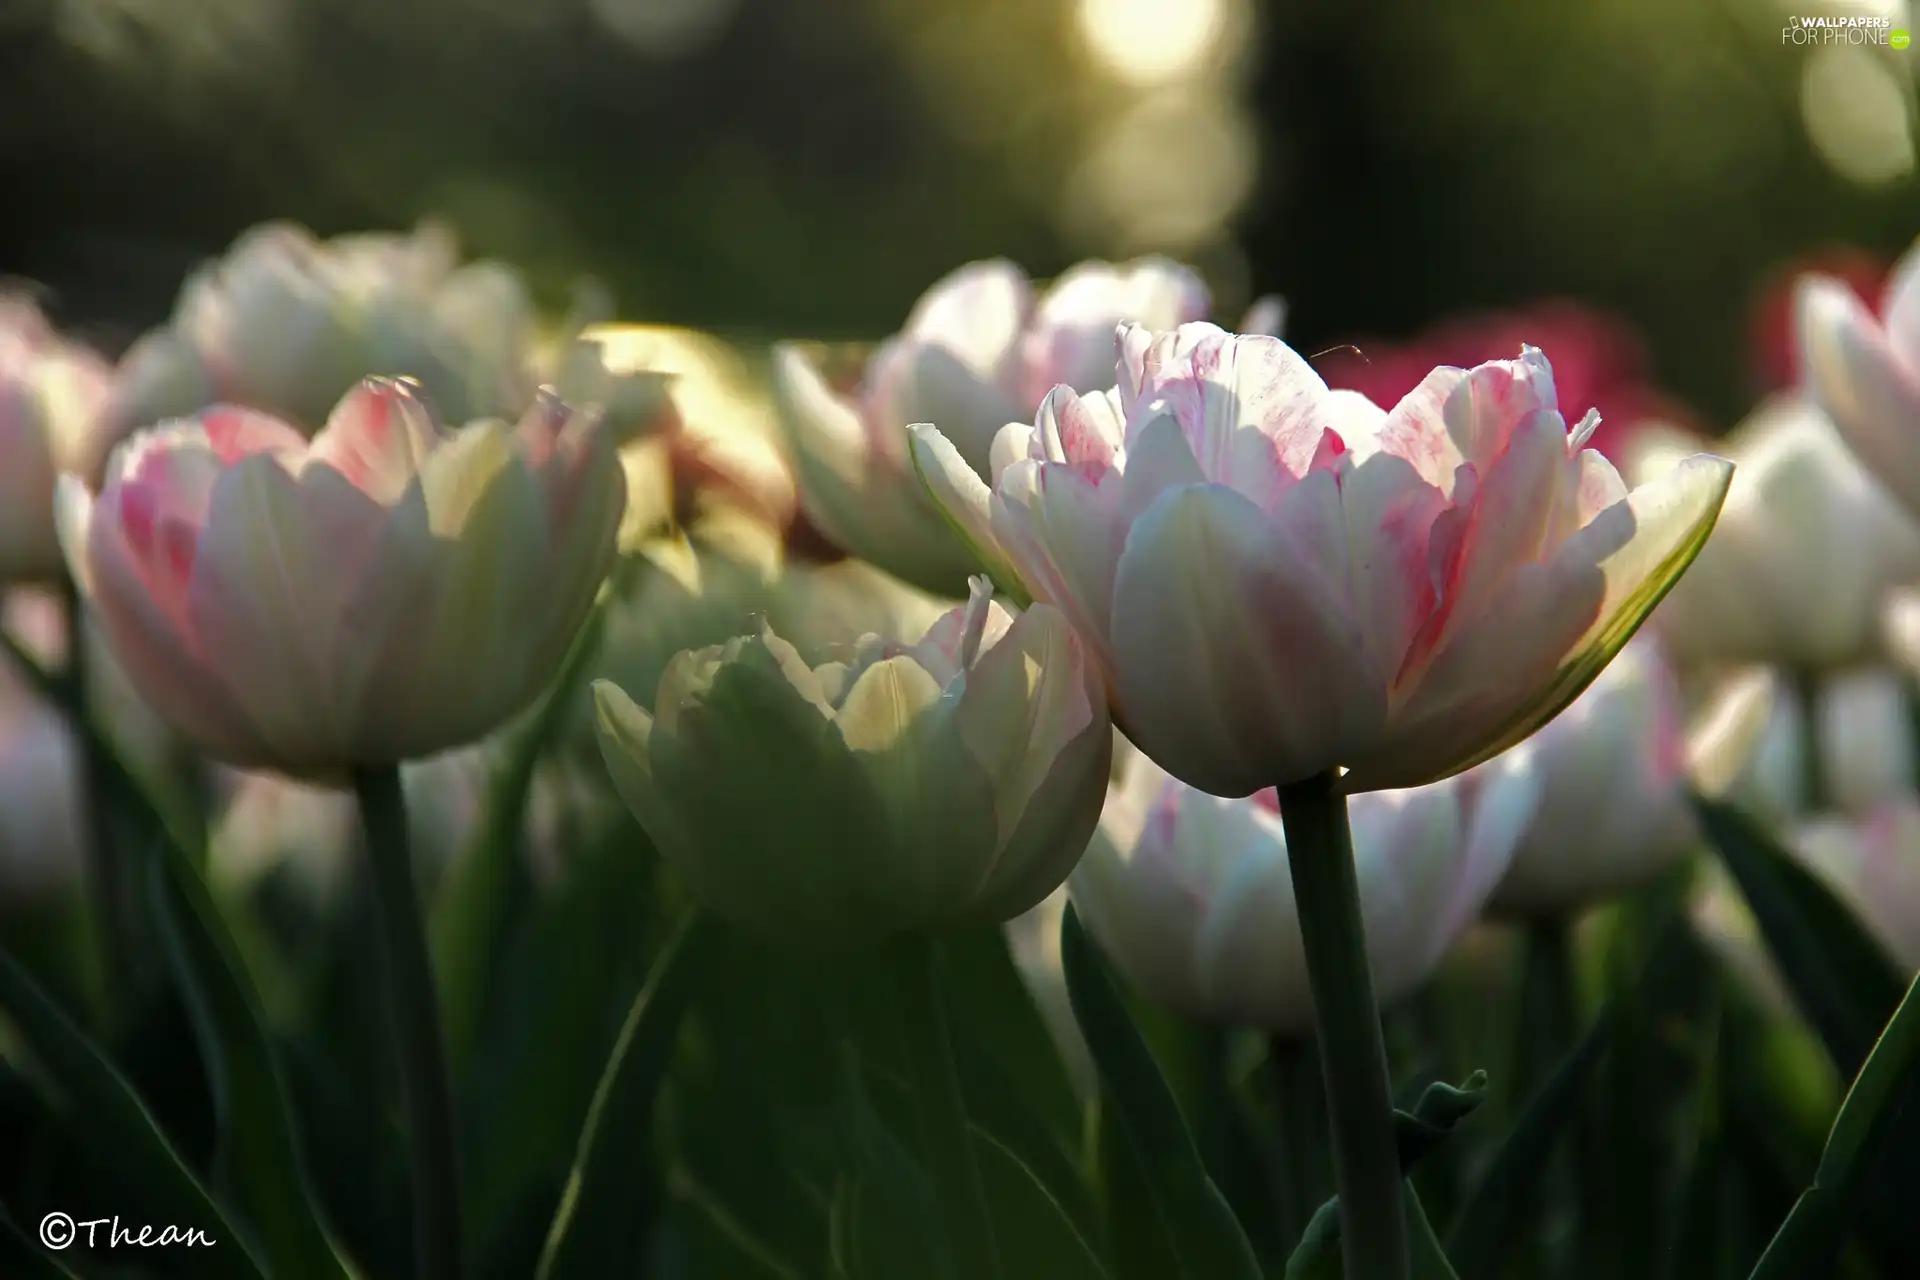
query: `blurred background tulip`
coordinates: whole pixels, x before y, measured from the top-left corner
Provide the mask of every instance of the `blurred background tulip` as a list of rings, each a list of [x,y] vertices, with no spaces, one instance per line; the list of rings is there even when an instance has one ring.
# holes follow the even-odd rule
[[[1920,410],[1920,246],[1915,247],[1897,264],[1887,284],[1878,319],[1842,281],[1816,275],[1803,277],[1797,298],[1800,347],[1808,388],[1864,463],[1911,512],[1920,513],[1920,449],[1912,438],[1912,424]]]
[[[34,304],[24,298],[0,297],[0,584],[24,580],[58,582],[64,571],[54,519],[54,481],[61,471],[86,468],[99,446],[95,438],[97,419],[111,386],[109,365],[93,352],[56,334]]]
[[[775,354],[775,373],[810,519],[837,545],[928,589],[957,594],[960,582],[978,566],[918,490],[905,427],[924,422],[938,426],[977,475],[988,478],[990,445],[1008,422],[1030,422],[1042,399],[1058,384],[1093,392],[1113,386],[1117,353],[1115,330],[1125,320],[1163,329],[1207,317],[1211,302],[1206,286],[1191,269],[1162,258],[1125,263],[1081,262],[1040,294],[1017,266],[1004,260],[969,264],[936,283],[918,302],[901,332],[881,345],[843,392],[805,346],[788,345]]]
[[[46,704],[9,674],[0,678],[0,914],[16,912],[73,890],[81,881],[87,856],[84,835],[85,808],[77,743],[58,709]]]
[[[1312,1035],[1313,1009],[1280,816],[1271,791],[1224,800],[1186,786],[1143,756],[1132,760],[1110,794],[1098,831],[1070,882],[1073,902],[1113,963],[1154,1000],[1191,1019],[1253,1027],[1294,1040]],[[1370,959],[1379,1000],[1388,1006],[1413,992],[1480,912],[1507,871],[1515,848],[1540,802],[1540,783],[1524,750],[1461,777],[1411,790],[1371,792],[1348,801]]]
[[[600,345],[578,332],[591,315],[575,316],[552,350],[543,344],[531,296],[518,272],[496,261],[464,263],[451,231],[438,224],[423,225],[410,234],[364,233],[319,240],[301,226],[275,223],[251,228],[220,258],[200,268],[186,281],[169,321],[138,340],[115,371],[110,399],[100,407],[98,429],[108,444],[165,419],[188,417],[219,403],[248,407],[282,419],[308,437],[318,431],[341,398],[363,378],[405,376],[418,382],[450,422],[519,417],[533,404],[536,387],[546,382],[598,405],[623,435],[645,429],[659,411],[660,383],[652,371],[610,371],[600,359]],[[89,471],[105,460],[103,451],[91,457]]]
[[[1654,624],[1683,663],[1762,661],[1817,671],[1879,655],[1881,600],[1887,590],[1920,572],[1920,530],[1852,455],[1821,411],[1800,397],[1788,396],[1765,401],[1719,448],[1736,464],[1735,477],[1719,522],[1695,565],[1655,614]],[[1634,443],[1633,477],[1644,484],[1707,444],[1698,437],[1648,432]]]
[[[1698,837],[1686,804],[1687,752],[1678,682],[1656,639],[1645,635],[1630,642],[1583,695],[1519,749],[1530,755],[1542,797],[1489,904],[1496,913],[1521,917],[1571,914],[1590,904],[1647,884],[1694,849]]]
[[[1794,848],[1807,865],[1822,877],[1861,918],[1906,974],[1920,971],[1920,803],[1910,794],[1884,803],[1859,818],[1828,817],[1806,824],[1794,835]]]

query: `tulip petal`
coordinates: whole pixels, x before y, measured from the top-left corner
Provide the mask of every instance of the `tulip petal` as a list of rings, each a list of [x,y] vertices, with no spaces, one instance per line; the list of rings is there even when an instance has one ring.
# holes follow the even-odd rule
[[[1818,278],[1802,283],[1796,299],[1801,347],[1811,391],[1864,463],[1909,509],[1920,513],[1920,448],[1914,447],[1913,424],[1920,421],[1920,367],[1902,358],[1851,291],[1836,282]]]
[[[1524,740],[1578,696],[1615,655],[1694,559],[1712,530],[1732,476],[1732,463],[1700,454],[1611,507],[1567,540],[1548,564],[1524,567],[1483,620],[1467,627],[1432,666],[1395,720],[1394,749],[1355,763],[1342,785],[1350,792],[1419,785],[1471,767]],[[1553,667],[1545,663],[1548,655],[1562,655]]]
[[[406,759],[470,740],[526,705],[547,673],[529,665],[540,633],[525,623],[545,604],[553,549],[541,498],[505,424],[491,421],[461,431],[434,452],[415,486],[384,523],[374,572],[363,576],[348,615],[365,642],[349,648],[342,679],[357,708],[360,759],[376,759],[379,752]],[[435,740],[415,739],[421,732],[433,733]]]
[[[656,785],[649,755],[649,741],[654,728],[654,718],[611,681],[597,679],[591,687],[596,711],[597,742],[615,789],[655,844],[676,863],[691,860],[697,847]]]
[[[935,283],[920,297],[903,328],[903,333],[922,342],[937,343],[982,378],[1000,382],[1017,354],[1017,342],[1035,306],[1030,282],[1018,266],[1003,258],[964,265]]]
[[[774,353],[774,391],[791,438],[802,507],[811,523],[839,547],[914,585],[943,594],[959,594],[978,565],[965,543],[955,535],[939,507],[906,472],[911,437],[905,425],[923,415],[902,419],[886,440],[868,439],[868,428],[853,405],[833,393],[814,366],[794,347],[782,346]],[[897,438],[899,463],[885,450]]]
[[[344,485],[303,487],[273,455],[255,453],[224,473],[215,487],[187,598],[188,625],[196,642],[278,755],[291,760],[311,753],[330,761],[346,759],[345,729],[353,709],[334,686],[336,645],[358,641],[337,631],[354,575],[365,567],[379,527],[378,510]]]
[[[89,503],[89,514],[81,515],[83,487],[69,476],[62,485],[63,524],[69,538],[80,539],[75,552],[86,561],[91,604],[110,646],[137,692],[189,740],[211,755],[241,765],[272,765],[273,758],[249,716],[212,672],[181,625],[181,619],[152,596],[112,504]]]
[[[719,663],[698,695],[680,705],[670,725],[660,705],[647,747],[657,787],[699,842],[677,867],[699,897],[750,930],[769,936],[819,939],[829,929],[835,944],[858,945],[861,927],[894,928],[899,917],[872,910],[893,889],[900,867],[887,865],[900,855],[886,806],[833,724],[775,661],[770,646],[754,639],[733,647],[735,656]],[[820,874],[823,865],[839,868],[831,875]]]
[[[910,425],[912,456],[916,474],[931,501],[997,588],[1018,603],[1027,603],[1032,597],[1001,549],[993,529],[991,509],[992,493],[976,472],[966,464],[952,444],[930,423]]]
[[[1178,778],[1216,795],[1239,796],[1330,769],[1377,736],[1385,718],[1384,681],[1365,664],[1365,642],[1337,584],[1345,583],[1345,532],[1335,477],[1322,471],[1302,481],[1274,517],[1265,516],[1244,497],[1221,486],[1188,486],[1165,492],[1134,525],[1120,559],[1113,605],[1113,641],[1119,700],[1130,737]]]
[[[1173,334],[1161,335],[1143,358],[1141,401],[1160,401],[1179,423],[1201,472],[1210,480],[1232,486],[1264,510],[1273,510],[1287,490],[1312,468],[1323,453],[1330,424],[1326,407],[1327,387],[1303,358],[1277,339],[1229,335],[1215,329],[1194,341],[1184,357],[1176,356],[1182,333],[1203,326],[1184,326]],[[1137,410],[1130,415],[1130,452],[1133,444],[1132,424],[1143,415]]]
[[[1063,613],[1046,605],[1035,605],[1016,618],[1003,636],[982,654],[970,670],[957,712],[957,724],[962,740],[993,782],[999,846],[1004,848],[1024,816],[1028,802],[1050,774],[1060,753],[1094,723],[1098,712],[1084,655]]]
[[[308,463],[327,465],[382,505],[394,505],[420,471],[443,433],[416,386],[392,378],[369,378],[353,388],[335,407],[308,451]]]
[[[902,655],[877,662],[862,671],[840,705],[835,721],[848,748],[852,751],[878,757],[906,746],[905,741],[918,718],[941,698],[941,686],[927,670],[911,657]],[[883,763],[873,766],[893,782]],[[910,749],[897,752],[902,759],[910,757]]]

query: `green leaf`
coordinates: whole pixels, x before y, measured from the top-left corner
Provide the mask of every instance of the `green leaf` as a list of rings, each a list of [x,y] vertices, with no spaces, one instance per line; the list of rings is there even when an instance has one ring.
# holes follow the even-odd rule
[[[559,875],[529,894],[535,901],[496,962],[496,976],[460,1098],[465,1133],[465,1202],[472,1256],[489,1259],[493,1276],[520,1278],[533,1273],[552,1233],[555,1209],[575,1168],[584,1128],[625,1022],[681,912],[657,910],[658,869],[647,841],[623,809],[582,822]],[[660,1190],[655,1177],[628,1188],[633,1206],[652,1203]]]
[[[1017,1157],[1026,1176],[1036,1177],[1085,1237],[1097,1237],[1097,1215],[1078,1165],[1084,1149],[1084,1108],[1075,1092],[1052,1036],[1010,953],[1004,929],[998,926],[961,932],[944,940],[944,983],[956,1067],[970,1120]]]
[[[850,1046],[845,1053],[838,1130],[846,1169],[836,1188],[830,1218],[830,1254],[836,1273],[850,1280],[889,1280],[909,1276],[931,1280],[976,1280],[959,1274],[949,1247],[941,1208],[930,1173],[885,1124],[868,1098],[857,1053]]]
[[[1858,1071],[1878,1032],[1901,997],[1901,980],[1888,955],[1848,909],[1821,881],[1786,852],[1757,822],[1731,805],[1695,795],[1692,801],[1707,837],[1738,884],[1797,1006],[1820,1036],[1842,1077],[1850,1078]]]
[[[61,1109],[74,1117],[84,1138],[100,1147],[136,1201],[142,1219],[205,1232],[216,1244],[202,1257],[202,1273],[214,1280],[262,1280],[267,1273],[248,1240],[235,1227],[188,1168],[134,1090],[106,1058],[37,987],[5,951],[0,951],[0,1001],[43,1068]]]
[[[1344,1268],[1340,1247],[1341,1226],[1337,1198],[1322,1205],[1309,1224],[1302,1242],[1288,1262],[1284,1273],[1287,1280],[1343,1280]],[[1439,1241],[1411,1182],[1403,1182],[1404,1205],[1408,1226],[1411,1273],[1413,1280],[1458,1280],[1458,1276]]]
[[[996,1230],[1005,1251],[1004,1266],[1009,1277],[1042,1276],[1050,1280],[1108,1280],[1094,1249],[1044,1182],[1014,1152],[977,1124],[974,1130],[976,1153]]]
[[[676,1225],[685,1233],[689,1264],[682,1273],[697,1277],[726,1275],[746,1280],[806,1280],[806,1273],[768,1242],[758,1238],[742,1218],[684,1167],[676,1165],[667,1170],[666,1185],[670,1204],[679,1216]]]
[[[1916,978],[1874,1047],[1848,1093],[1833,1124],[1811,1187],[1802,1193],[1753,1272],[1750,1280],[1793,1280],[1828,1275],[1861,1196],[1862,1181],[1873,1168],[1900,1113],[1898,1102],[1911,1093],[1911,1076],[1920,1060],[1920,979]]]
[[[1617,1024],[1613,1012],[1603,1012],[1525,1108],[1499,1152],[1462,1207],[1448,1237],[1448,1251],[1467,1276],[1498,1276],[1504,1252],[1513,1242],[1524,1205],[1541,1180],[1557,1141],[1574,1117],[1581,1092],[1612,1041]]]
[[[148,890],[163,940],[194,1027],[209,1080],[220,1140],[219,1180],[228,1194],[245,1212],[274,1275],[285,1280],[338,1280],[355,1275],[322,1219],[307,1173],[287,1085],[270,1043],[251,979],[198,873],[171,840],[161,840],[161,857],[147,860]]]
[[[654,1180],[652,1132],[654,1102],[702,969],[707,931],[719,927],[694,909],[682,919],[635,1000],[603,1074],[580,1138],[578,1155],[539,1265],[540,1280],[627,1274],[641,1265],[645,1222],[634,1203]]]
[[[1261,1272],[1254,1252],[1225,1199],[1207,1173],[1173,1095],[1131,1019],[1105,965],[1070,904],[1062,921],[1062,955],[1074,1014],[1098,1068],[1107,1102],[1113,1107],[1119,1129],[1139,1160],[1153,1209],[1175,1251],[1180,1275],[1200,1280],[1260,1280]]]
[[[1446,1140],[1454,1128],[1488,1099],[1488,1079],[1485,1071],[1476,1071],[1459,1087],[1440,1081],[1431,1082],[1426,1088],[1411,1113],[1396,1109],[1395,1118],[1398,1153],[1403,1170],[1408,1169]]]

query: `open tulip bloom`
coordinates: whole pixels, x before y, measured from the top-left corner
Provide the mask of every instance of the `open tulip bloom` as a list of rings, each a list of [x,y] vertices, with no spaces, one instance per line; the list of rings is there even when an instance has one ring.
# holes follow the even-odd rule
[[[1063,608],[1099,658],[1128,737],[1176,777],[1217,795],[1236,796],[1339,769],[1345,792],[1418,785],[1464,769],[1524,739],[1574,698],[1618,650],[1704,544],[1729,485],[1731,464],[1703,454],[1630,494],[1607,459],[1582,447],[1595,418],[1570,433],[1558,409],[1549,365],[1537,350],[1471,370],[1440,368],[1389,412],[1354,393],[1333,391],[1283,342],[1191,323],[1167,334],[1123,325],[1117,390],[1087,395],[1056,387],[1030,427],[1009,425],[993,443],[993,486],[984,484],[935,424],[913,427],[921,473],[951,519],[1033,596]]]
[[[661,677],[652,714],[610,682],[596,682],[601,748],[619,793],[701,901],[756,935],[819,947],[859,945],[905,931],[1004,921],[1032,907],[1062,882],[1086,845],[1099,813],[1109,773],[1112,738],[1102,690],[1078,641],[1057,609],[1038,605],[1014,618],[978,579],[968,604],[944,615],[912,646],[864,637],[848,661],[812,666],[771,630],[676,656]]]
[[[1144,753],[1179,781],[1226,798],[1278,787],[1315,1006],[1339,1172],[1347,1275],[1404,1277],[1408,1259],[1386,1073],[1343,793],[1421,786],[1463,771],[1527,739],[1592,682],[1699,551],[1726,495],[1732,464],[1703,454],[1630,494],[1609,461],[1583,446],[1599,421],[1591,412],[1570,433],[1544,355],[1529,347],[1515,360],[1436,370],[1390,411],[1353,392],[1334,391],[1282,341],[1191,322],[1167,333],[1121,324],[1114,390],[1087,394],[1056,386],[1029,426],[1009,424],[992,441],[989,485],[937,422],[912,426],[915,464],[934,499],[1000,581],[1061,609],[1090,647],[1112,692],[1115,720]]]
[[[622,469],[601,419],[544,393],[516,426],[492,419],[448,432],[412,383],[374,377],[346,394],[310,443],[296,426],[261,412],[226,405],[140,432],[114,451],[97,497],[75,475],[62,476],[57,504],[68,563],[135,689],[184,735],[216,760],[335,783],[351,777],[362,809],[414,1149],[417,1251],[422,1275],[457,1275],[461,1246],[450,1093],[397,765],[479,739],[523,708],[550,682],[611,568],[626,495]]]
[[[59,510],[70,564],[136,689],[188,739],[222,762],[316,777],[421,757],[477,740],[527,705],[551,678],[612,564],[625,488],[613,446],[594,416],[545,397],[516,425],[487,420],[450,433],[410,383],[373,378],[345,396],[311,444],[291,425],[256,411],[224,407],[140,433],[116,451],[99,495],[63,476]]]

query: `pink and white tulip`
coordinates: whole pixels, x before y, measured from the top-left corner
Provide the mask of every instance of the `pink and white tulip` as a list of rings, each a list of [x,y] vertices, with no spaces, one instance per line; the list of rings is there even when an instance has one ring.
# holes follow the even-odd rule
[[[1284,343],[1192,323],[1167,334],[1123,325],[1118,389],[1089,395],[1056,388],[1029,427],[1011,425],[994,440],[991,488],[935,425],[913,427],[917,462],[932,494],[987,561],[1066,613],[1095,650],[1113,690],[1117,719],[1133,741],[1176,777],[1218,795],[1237,796],[1339,769],[1348,792],[1414,786],[1459,772],[1520,742],[1559,712],[1603,669],[1706,541],[1733,467],[1710,455],[1689,459],[1660,481],[1629,493],[1611,463],[1583,445],[1596,420],[1591,414],[1571,433],[1559,411],[1550,367],[1537,350],[1470,370],[1439,368],[1389,412],[1356,393],[1333,391]]]
[[[1272,790],[1237,799],[1218,798],[1182,783],[1145,758],[1135,758],[1111,792],[1098,832],[1069,882],[1073,904],[1105,953],[1148,997],[1188,1017],[1297,1037],[1312,1032],[1313,1007],[1283,825]],[[1384,1007],[1417,989],[1479,914],[1502,877],[1539,801],[1540,787],[1524,748],[1468,774],[1425,787],[1355,796],[1349,807],[1355,866],[1376,997]]]
[[[374,378],[345,396],[311,444],[295,426],[261,413],[227,406],[140,433],[114,452],[97,498],[72,476],[62,478],[60,517],[68,558],[134,688],[188,739],[222,762],[314,776],[426,756],[478,739],[528,704],[551,678],[612,563],[625,489],[613,441],[595,418],[545,397],[515,426],[488,420],[449,432],[411,384]]]
[[[1920,516],[1920,244],[1897,264],[1888,283],[1879,320],[1845,282],[1814,274],[1801,280],[1796,297],[1796,318],[1802,365],[1810,390],[1863,463],[1911,511]]]
[[[54,489],[59,473],[88,466],[94,446],[94,427],[110,388],[110,365],[90,351],[59,337],[34,305],[24,299],[0,297],[0,583],[58,580],[64,572],[54,515]]]
[[[1030,420],[1043,397],[1059,383],[1090,392],[1114,385],[1114,326],[1128,320],[1163,329],[1207,316],[1209,292],[1193,271],[1165,259],[1147,258],[1124,264],[1085,262],[1066,272],[1040,296],[1021,269],[1004,259],[968,264],[936,283],[919,299],[902,332],[878,347],[853,388],[837,388],[805,347],[787,343],[775,351],[775,385],[794,448],[804,510],[814,526],[845,550],[927,590],[953,595],[980,565],[916,484],[906,428],[914,422],[938,422],[966,464],[985,477],[992,441],[1008,422]],[[1279,308],[1269,302],[1256,309],[1269,323],[1280,320]]]

